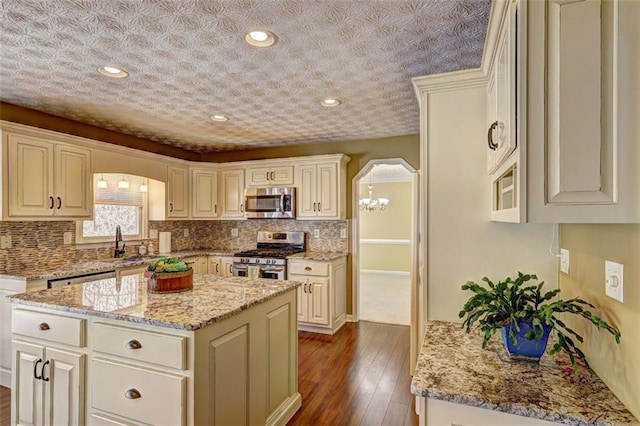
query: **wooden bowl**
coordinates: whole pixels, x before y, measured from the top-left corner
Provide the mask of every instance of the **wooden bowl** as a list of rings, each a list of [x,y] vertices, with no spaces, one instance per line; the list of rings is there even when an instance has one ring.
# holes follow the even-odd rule
[[[172,293],[190,290],[193,288],[193,268],[188,269],[190,270],[178,272],[156,272],[151,274],[147,281],[147,288],[150,293]]]

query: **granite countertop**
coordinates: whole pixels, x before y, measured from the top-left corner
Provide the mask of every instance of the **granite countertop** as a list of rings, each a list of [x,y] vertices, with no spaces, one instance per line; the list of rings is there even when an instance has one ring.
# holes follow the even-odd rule
[[[347,253],[337,252],[332,252],[310,251],[305,251],[307,252],[298,253],[287,257],[287,259],[300,259],[318,261],[325,261],[329,262],[347,256]]]
[[[117,278],[112,278],[10,296],[6,298],[13,304],[47,308],[57,310],[184,330],[196,330],[234,315],[240,312],[298,287],[301,282],[269,279],[250,279],[242,277],[222,277],[210,275],[194,275],[194,289],[185,292],[160,294],[147,292],[146,279],[140,274]]]
[[[215,256],[233,256],[234,251],[222,249],[200,249],[196,250],[181,251],[164,254],[158,254],[143,256],[137,256],[133,255],[128,258],[123,258],[103,259],[95,261],[86,262],[63,266],[52,269],[32,269],[28,270],[11,272],[0,274],[0,277],[29,280],[39,280],[101,272],[112,271],[119,268],[124,268],[145,265],[152,261],[155,258],[164,256],[173,257],[181,257],[185,258],[189,257],[210,255]]]
[[[429,321],[411,385],[411,394],[445,401],[572,425],[585,425],[640,424],[596,375],[592,377],[582,369],[575,373],[571,372],[569,359],[565,354],[559,354],[552,357],[553,365],[526,364],[504,361],[497,355],[502,349],[502,343],[498,336],[494,336],[488,349],[481,349],[482,337],[480,332],[465,333],[460,324],[440,321]]]

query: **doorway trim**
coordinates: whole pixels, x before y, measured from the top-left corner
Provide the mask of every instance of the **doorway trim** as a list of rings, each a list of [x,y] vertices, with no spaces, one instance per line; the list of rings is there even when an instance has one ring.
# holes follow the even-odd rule
[[[411,227],[410,250],[411,254],[410,271],[411,294],[410,333],[410,371],[413,372],[417,358],[418,353],[420,322],[420,313],[422,309],[422,302],[419,296],[419,276],[418,272],[419,264],[418,258],[419,252],[419,210],[420,206],[419,193],[419,171],[402,158],[372,159],[352,178],[352,213],[353,218],[352,229],[352,245],[351,249],[352,257],[352,321],[359,321],[360,268],[359,248],[360,236],[359,224],[360,220],[359,195],[359,182],[365,176],[377,165],[401,165],[412,175],[411,182],[412,186]]]

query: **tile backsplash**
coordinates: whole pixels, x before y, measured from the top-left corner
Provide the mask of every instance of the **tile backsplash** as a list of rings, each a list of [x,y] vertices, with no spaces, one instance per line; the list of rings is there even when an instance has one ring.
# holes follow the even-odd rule
[[[178,251],[207,248],[234,251],[255,248],[257,231],[304,231],[307,235],[307,251],[329,251],[348,252],[348,238],[340,238],[342,229],[348,233],[348,221],[310,221],[261,219],[240,221],[149,221],[149,229],[160,232],[171,231],[171,250]],[[42,222],[0,222],[0,236],[11,236],[12,244],[11,249],[0,249],[0,273],[18,273],[27,269],[51,269],[69,264],[98,260],[113,257],[113,246],[98,248],[84,248],[75,245],[75,221],[44,221]],[[72,244],[64,244],[64,235],[67,231],[73,235]],[[137,246],[127,246],[127,254],[131,255],[137,252]],[[158,251],[158,239],[150,239],[154,246]],[[238,229],[237,237],[232,235],[232,229]],[[316,229],[320,237],[313,237]]]

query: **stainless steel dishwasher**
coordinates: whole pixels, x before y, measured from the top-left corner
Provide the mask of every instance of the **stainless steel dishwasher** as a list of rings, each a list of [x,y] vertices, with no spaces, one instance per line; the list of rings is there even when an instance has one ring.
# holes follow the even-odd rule
[[[56,277],[48,280],[47,284],[47,288],[55,288],[73,284],[81,283],[103,279],[114,278],[116,277],[116,273],[114,269],[110,271],[105,271],[82,274],[75,275],[63,277]]]

